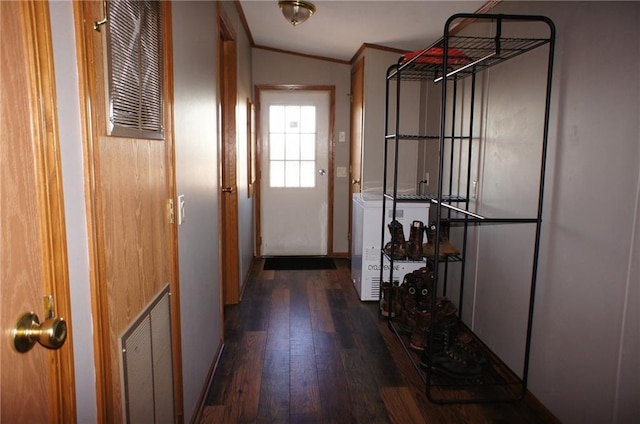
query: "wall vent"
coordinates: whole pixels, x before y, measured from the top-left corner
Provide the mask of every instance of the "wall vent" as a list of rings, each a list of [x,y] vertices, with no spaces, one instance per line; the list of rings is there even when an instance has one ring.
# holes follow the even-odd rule
[[[174,423],[174,408],[172,342],[170,311],[170,299],[169,286],[167,285],[125,332],[120,339],[122,356],[123,400],[125,421],[129,423]]]

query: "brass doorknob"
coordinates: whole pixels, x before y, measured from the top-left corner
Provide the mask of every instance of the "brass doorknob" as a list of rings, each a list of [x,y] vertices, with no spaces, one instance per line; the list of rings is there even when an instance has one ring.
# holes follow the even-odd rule
[[[18,320],[12,332],[14,348],[21,353],[27,352],[38,342],[43,346],[50,349],[59,349],[64,343],[67,337],[67,322],[61,317],[55,317],[53,296],[49,295],[44,297],[45,315],[45,321],[41,324],[37,315],[33,312],[24,313]]]
[[[233,193],[233,187],[224,187],[220,190],[224,193]]]
[[[360,184],[360,180],[358,179],[352,179],[351,182],[351,184]]]
[[[46,320],[41,324],[38,317],[34,312],[27,312],[20,317],[13,331],[14,342],[14,346],[17,351],[21,353],[27,352],[38,342],[43,346],[50,349],[59,349],[64,343],[67,336],[67,323],[63,318],[59,317],[51,318]]]

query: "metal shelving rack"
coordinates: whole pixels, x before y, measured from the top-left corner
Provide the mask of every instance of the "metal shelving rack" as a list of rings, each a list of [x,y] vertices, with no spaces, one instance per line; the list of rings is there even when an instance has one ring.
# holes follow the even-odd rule
[[[479,344],[485,348],[492,364],[490,374],[480,381],[448,381],[421,367],[390,314],[388,320],[390,329],[395,333],[426,386],[427,397],[435,403],[459,403],[516,401],[523,398],[527,390],[530,351],[543,207],[544,188],[555,38],[555,26],[549,18],[542,16],[491,14],[457,14],[450,17],[445,24],[443,38],[407,60],[403,57],[386,71],[386,105],[381,246],[384,246],[386,214],[390,202],[392,219],[396,218],[397,203],[416,202],[429,203],[435,211],[436,232],[434,240],[440,240],[443,219],[462,228],[461,254],[437,260],[426,258],[425,262],[432,268],[435,282],[434,292],[446,296],[449,263],[457,263],[461,267],[458,306],[458,317],[462,316],[468,229],[472,225],[495,224],[535,224],[535,230],[529,298],[522,378],[518,377],[467,328]],[[477,88],[476,75],[493,66],[544,46],[548,46],[545,105],[541,150],[539,188],[536,217],[521,218],[484,216],[470,211],[472,144],[481,141],[474,132],[474,106]],[[417,195],[398,193],[398,151],[405,141],[439,142],[438,195]],[[441,85],[440,119],[439,135],[418,135],[400,134],[402,81],[431,81]],[[445,145],[468,140],[465,193],[452,193],[452,175],[445,175],[445,161],[449,161],[449,172],[453,169],[454,156],[444,157]],[[454,128],[455,114],[460,105],[456,105],[458,82],[470,77],[471,93],[468,134],[458,134]],[[548,27],[549,35],[541,38],[517,38],[503,36],[505,23],[539,23]],[[454,23],[491,23],[495,36],[487,37],[458,35],[452,31]],[[380,281],[393,281],[394,260],[381,249]],[[440,258],[440,245],[436,242],[433,258]],[[436,309],[436,297],[432,296],[431,311]],[[385,258],[391,264],[386,270],[382,265]],[[391,84],[395,84],[395,94],[390,95]],[[451,120],[451,128],[447,128],[447,119]],[[439,281],[443,281],[442,288],[438,288]],[[458,55],[464,52],[464,61]],[[433,331],[429,331],[429,337],[433,337]]]

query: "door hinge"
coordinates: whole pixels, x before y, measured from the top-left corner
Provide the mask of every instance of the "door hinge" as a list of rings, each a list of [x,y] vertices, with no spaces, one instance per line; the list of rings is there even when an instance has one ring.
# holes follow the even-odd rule
[[[351,241],[351,234],[349,231],[348,236],[348,240]]]
[[[168,199],[167,205],[168,219],[170,224],[174,224],[175,222],[175,215],[174,200],[172,199]]]

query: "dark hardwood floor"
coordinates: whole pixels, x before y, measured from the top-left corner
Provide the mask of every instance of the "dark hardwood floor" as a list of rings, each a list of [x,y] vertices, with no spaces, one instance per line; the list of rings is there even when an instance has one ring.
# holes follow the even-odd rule
[[[424,386],[398,341],[384,321],[379,320],[376,302],[360,302],[350,280],[349,261],[336,259],[336,270],[284,271],[264,271],[259,260],[247,285],[241,304],[225,308],[225,347],[206,397],[201,423],[432,423],[539,423],[556,422],[552,416],[524,401],[504,403],[437,405],[427,399]]]

